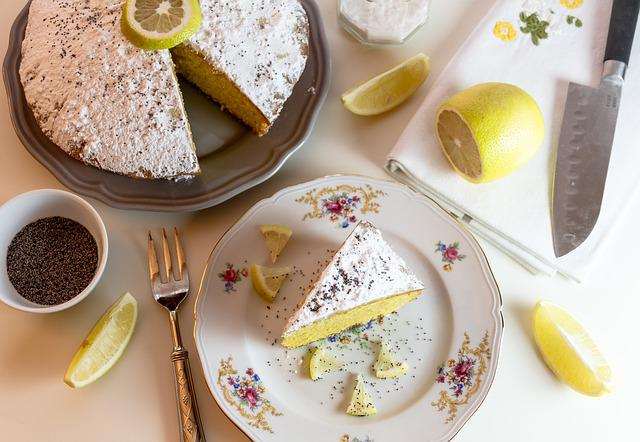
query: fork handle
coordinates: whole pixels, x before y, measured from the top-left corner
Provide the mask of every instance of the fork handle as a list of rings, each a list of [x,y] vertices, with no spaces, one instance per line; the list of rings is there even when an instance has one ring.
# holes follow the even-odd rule
[[[191,372],[188,356],[188,352],[181,348],[173,350],[171,357],[174,370],[177,402],[180,425],[181,440],[185,442],[205,442],[205,437],[202,428]]]

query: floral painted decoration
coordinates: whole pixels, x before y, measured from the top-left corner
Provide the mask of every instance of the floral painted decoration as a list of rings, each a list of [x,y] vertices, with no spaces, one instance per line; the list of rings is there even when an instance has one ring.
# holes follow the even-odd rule
[[[484,379],[483,377],[487,370],[490,357],[489,338],[488,332],[485,333],[483,338],[477,347],[471,347],[469,334],[465,332],[462,346],[458,351],[457,358],[450,359],[444,363],[437,369],[436,382],[447,387],[440,392],[438,399],[430,403],[439,411],[447,411],[446,423],[450,423],[455,419],[459,407],[467,404],[480,387]]]
[[[278,416],[282,416],[265,396],[266,388],[257,373],[251,368],[247,368],[243,374],[239,375],[237,371],[233,366],[233,362],[231,357],[225,360],[221,360],[218,372],[217,384],[228,404],[232,406],[240,415],[246,419],[251,426],[273,433],[273,429],[267,419],[267,415]]]
[[[248,270],[244,267],[240,269],[234,267],[234,265],[230,263],[226,263],[225,269],[218,274],[219,279],[224,283],[224,289],[226,293],[234,292],[236,289],[235,285],[243,279],[243,278],[248,276]]]
[[[510,42],[516,39],[517,33],[515,26],[511,22],[505,21],[499,21],[495,23],[493,30],[494,36],[505,42]]]
[[[352,437],[347,434],[345,434],[340,438],[340,442],[374,442],[374,440],[368,436],[364,436],[363,438],[356,437]]]
[[[453,270],[453,264],[457,261],[461,261],[466,258],[466,255],[460,254],[459,249],[460,245],[457,241],[451,244],[447,245],[444,242],[440,241],[436,245],[435,253],[441,253],[442,257],[443,266],[443,270],[448,271],[448,272]]]
[[[531,40],[534,45],[539,45],[540,40],[547,39],[549,36],[547,30],[550,22],[546,20],[541,20],[537,12],[535,12],[528,14],[524,11],[519,14],[519,18],[523,25],[519,28],[524,34],[528,34],[531,36]]]
[[[583,5],[583,0],[560,0],[560,4],[564,7],[569,10],[578,8]]]
[[[559,0],[559,4],[564,8],[558,8],[558,2],[549,0],[522,0],[519,12],[512,17],[495,22],[492,33],[495,37],[504,42],[513,42],[518,38],[519,34],[513,23],[520,22],[519,30],[522,35],[529,39],[534,46],[539,46],[542,41],[548,39],[552,36],[563,35],[562,28],[568,26],[579,30],[583,25],[582,20],[576,16],[566,12],[575,10],[583,5],[583,0]]]
[[[327,219],[341,228],[346,228],[353,224],[358,222],[358,214],[375,213],[379,213],[380,205],[376,199],[386,194],[379,190],[374,190],[369,184],[363,187],[347,185],[339,185],[318,189],[314,189],[308,192],[304,195],[296,199],[296,202],[310,205],[312,210],[304,215],[303,220],[312,219]]]

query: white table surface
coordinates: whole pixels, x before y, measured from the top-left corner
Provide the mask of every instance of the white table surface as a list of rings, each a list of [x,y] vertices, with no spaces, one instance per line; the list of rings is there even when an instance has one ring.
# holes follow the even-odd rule
[[[328,174],[353,173],[386,177],[381,167],[388,152],[429,87],[423,87],[416,96],[398,110],[379,117],[362,118],[351,115],[340,105],[340,92],[422,50],[432,58],[432,80],[493,0],[433,0],[431,19],[403,48],[373,49],[359,45],[339,29],[336,20],[336,0],[319,0],[334,62],[330,93],[311,137],[273,179],[217,207],[196,213],[168,214],[117,210],[90,199],[104,218],[110,238],[110,254],[107,269],[95,292],[72,310],[52,315],[37,315],[18,312],[0,303],[0,439],[31,441],[176,441],[177,421],[169,356],[171,345],[166,315],[152,300],[146,278],[145,245],[146,229],[177,225],[184,233],[186,251],[194,281],[199,279],[206,258],[219,236],[252,204],[284,187]],[[557,278],[531,275],[490,247],[485,248],[504,298],[505,331],[497,377],[483,405],[456,437],[458,441],[629,440],[638,437],[634,428],[640,394],[637,315],[640,310],[640,238],[635,217],[640,215],[639,201],[610,238],[605,255],[588,281],[580,286]],[[533,345],[530,324],[533,305],[543,297],[565,306],[586,324],[603,349],[614,370],[616,390],[611,396],[596,399],[579,395],[557,381],[539,357]],[[138,299],[140,311],[136,332],[121,361],[102,380],[82,390],[74,391],[62,382],[63,373],[78,344],[105,308],[126,290]],[[30,189],[62,187],[51,174],[28,154],[13,132],[4,95],[0,99],[0,203]],[[208,441],[241,441],[246,439],[218,409],[203,380],[192,337],[193,295],[182,311],[182,325],[187,347],[192,350],[192,363],[201,413]],[[25,0],[4,0],[0,23],[0,47],[6,48],[9,28]]]

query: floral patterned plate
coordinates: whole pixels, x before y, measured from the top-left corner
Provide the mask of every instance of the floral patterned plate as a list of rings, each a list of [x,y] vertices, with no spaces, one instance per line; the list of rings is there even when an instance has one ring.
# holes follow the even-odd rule
[[[453,437],[481,404],[495,376],[503,327],[499,290],[480,246],[465,229],[432,201],[396,183],[355,176],[331,176],[288,188],[256,204],[221,238],[211,254],[200,287],[195,307],[195,341],[208,387],[223,411],[250,439],[269,441],[290,440],[352,442],[396,440],[401,433],[404,440],[447,440]],[[278,342],[285,322],[311,282],[358,221],[371,220],[425,284],[424,295],[395,313],[330,337],[318,343],[345,362],[345,368],[315,382],[308,379],[307,347],[287,351]],[[294,271],[273,304],[267,304],[253,291],[247,269],[253,263],[270,265],[258,225],[275,223],[288,225],[295,231],[277,264],[294,266]],[[382,339],[398,350],[397,356],[410,364],[408,374],[397,380],[375,379],[371,367]],[[364,376],[379,411],[375,417],[357,418],[344,414],[358,372]]]

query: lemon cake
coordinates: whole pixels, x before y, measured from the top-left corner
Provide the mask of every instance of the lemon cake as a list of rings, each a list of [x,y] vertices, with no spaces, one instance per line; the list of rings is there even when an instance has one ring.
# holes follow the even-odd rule
[[[382,236],[381,232],[369,222],[360,222],[348,237],[323,271],[297,310],[287,322],[282,337],[282,345],[289,348],[297,347],[330,336],[357,324],[364,323],[370,320],[397,310],[420,295],[424,287],[402,258],[396,254]]]
[[[172,49],[178,72],[194,84],[260,135],[265,134],[278,116],[305,68],[308,50],[308,20],[302,5],[296,0],[200,0],[203,21],[199,31],[184,43]]]
[[[122,0],[32,0],[23,42],[20,75],[26,100],[44,134],[69,155],[90,165],[116,173],[139,178],[188,178],[199,173],[197,156],[176,75],[176,69],[258,133],[263,135],[275,121],[305,67],[308,47],[308,26],[305,11],[297,0],[201,0],[203,23],[198,33],[172,53],[168,50],[145,51],[128,42],[121,30]]]

